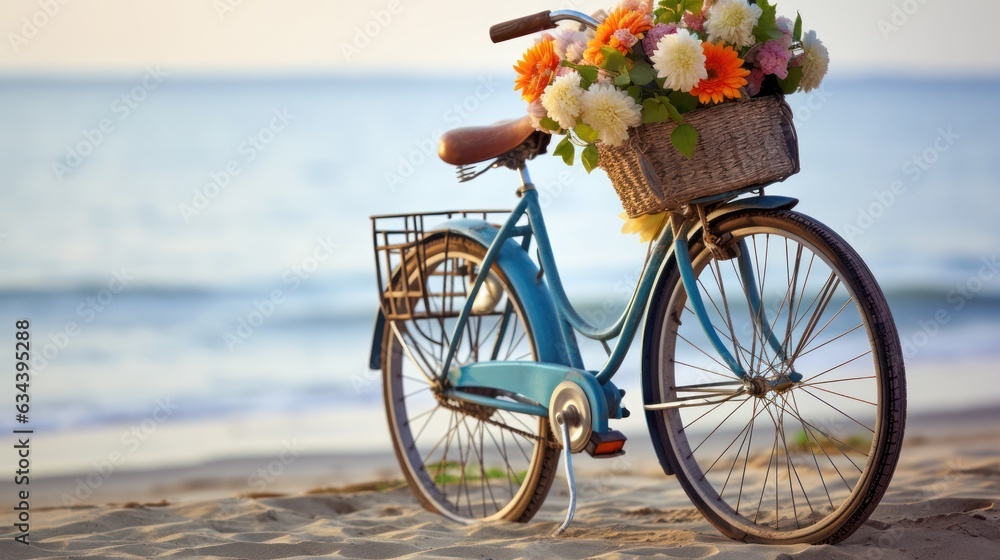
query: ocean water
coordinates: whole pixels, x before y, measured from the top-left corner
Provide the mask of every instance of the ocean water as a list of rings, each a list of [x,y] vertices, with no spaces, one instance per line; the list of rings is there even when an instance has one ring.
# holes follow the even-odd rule
[[[455,77],[441,80],[379,79],[224,80],[168,78],[148,89],[138,75],[102,80],[0,79],[0,338],[12,346],[15,319],[30,319],[34,361],[31,426],[45,433],[68,435],[137,424],[166,399],[176,407],[171,418],[195,423],[330,412],[380,414],[381,395],[366,366],[376,302],[369,214],[464,208],[510,208],[514,203],[515,175],[500,169],[462,186],[434,153],[436,139],[445,129],[520,116],[523,108],[506,75]],[[790,98],[799,130],[803,172],[768,191],[801,198],[799,209],[830,225],[853,243],[879,279],[893,308],[912,372],[947,370],[951,383],[965,388],[946,400],[930,391],[911,395],[911,411],[997,404],[998,392],[953,363],[1000,363],[1000,180],[1000,116],[994,102],[999,81],[832,79],[817,93]],[[636,239],[620,235],[619,205],[604,175],[567,168],[549,155],[533,165],[567,291],[584,309],[624,305],[645,251]],[[638,391],[638,352],[633,351],[624,368],[621,386]],[[212,444],[202,444],[176,460],[211,458]],[[0,414],[1,430],[15,428],[13,412]],[[383,433],[381,422],[356,428]],[[13,388],[6,387],[2,401],[13,403]],[[934,387],[929,378],[912,386]]]

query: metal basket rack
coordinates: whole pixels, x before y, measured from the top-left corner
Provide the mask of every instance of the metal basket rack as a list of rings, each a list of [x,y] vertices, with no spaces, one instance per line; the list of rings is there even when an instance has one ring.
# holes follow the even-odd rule
[[[445,230],[432,229],[445,221],[455,219],[476,219],[495,224],[506,220],[510,210],[458,210],[421,213],[381,215],[371,217],[377,280],[381,308],[385,318],[392,321],[430,318],[430,307],[427,302],[428,290],[426,258],[426,247],[422,242],[429,235],[440,235],[446,237],[452,234]],[[439,310],[433,313],[437,317],[447,310]]]

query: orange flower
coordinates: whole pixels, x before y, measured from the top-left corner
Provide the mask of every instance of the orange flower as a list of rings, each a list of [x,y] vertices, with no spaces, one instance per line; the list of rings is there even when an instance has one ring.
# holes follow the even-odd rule
[[[702,79],[690,93],[699,97],[699,101],[704,104],[711,102],[719,103],[728,98],[741,98],[740,88],[746,86],[748,82],[745,77],[750,75],[750,71],[743,68],[744,61],[739,58],[737,51],[721,42],[715,44],[705,41],[703,45],[703,51],[706,57],[706,68],[708,75],[707,79]]]
[[[546,33],[541,40],[527,50],[522,59],[514,67],[518,75],[515,79],[515,90],[521,90],[523,99],[530,104],[540,98],[545,89],[551,82],[560,64],[560,61],[554,50],[554,39]]]
[[[652,29],[652,15],[647,11],[632,10],[623,6],[612,11],[602,23],[597,27],[594,38],[588,43],[588,47],[584,53],[584,61],[589,64],[596,65],[603,63],[604,59],[601,49],[606,46],[613,47],[623,54],[627,55],[636,41],[642,39],[642,34]]]

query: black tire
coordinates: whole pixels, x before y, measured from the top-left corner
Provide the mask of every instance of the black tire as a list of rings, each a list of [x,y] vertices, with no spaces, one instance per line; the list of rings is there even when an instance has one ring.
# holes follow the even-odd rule
[[[722,217],[712,225],[712,232],[731,253],[744,240],[762,302],[759,321],[740,280],[738,258],[715,259],[700,236],[691,242],[690,253],[704,302],[718,335],[748,370],[748,381],[741,381],[721,363],[687,303],[687,296],[676,270],[662,281],[652,301],[651,349],[643,358],[645,404],[672,403],[668,410],[647,410],[647,423],[666,469],[672,470],[693,502],[711,523],[732,539],[771,544],[836,543],[850,536],[872,513],[887,489],[899,456],[905,424],[905,381],[903,360],[896,328],[881,289],[860,257],[831,229],[801,214],[783,210],[749,210]],[[789,384],[786,376],[793,371],[803,375],[801,381]],[[776,346],[769,343],[767,330],[774,332]]]
[[[430,311],[430,318],[386,322],[382,346],[383,394],[395,454],[411,490],[426,508],[462,523],[491,520],[528,521],[535,515],[545,499],[557,471],[560,450],[554,446],[548,420],[443,398],[423,375],[422,369],[440,373],[441,359],[458,313],[476,276],[487,248],[468,238],[449,233],[424,242],[421,248],[426,258],[428,298],[415,303],[416,313]],[[481,311],[470,318],[455,358],[456,366],[493,359],[537,359],[534,335],[520,300],[501,271],[495,266],[490,272],[495,304],[488,298],[482,306],[496,312]],[[491,335],[495,338],[489,352],[479,344]],[[415,274],[409,285],[419,285]],[[408,258],[415,258],[415,249]]]

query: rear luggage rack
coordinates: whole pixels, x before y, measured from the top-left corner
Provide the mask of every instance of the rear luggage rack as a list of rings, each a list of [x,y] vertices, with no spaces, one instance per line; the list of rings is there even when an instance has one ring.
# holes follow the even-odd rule
[[[456,219],[473,219],[496,223],[505,221],[510,212],[506,210],[459,210],[439,212],[371,216],[376,270],[380,304],[383,313],[388,320],[409,320],[429,317],[430,310],[427,300],[426,246],[421,243],[428,234],[452,235],[447,230],[434,230],[444,221]],[[459,310],[434,310],[433,317],[441,317],[449,315],[458,316]],[[417,305],[424,299],[424,306]]]

